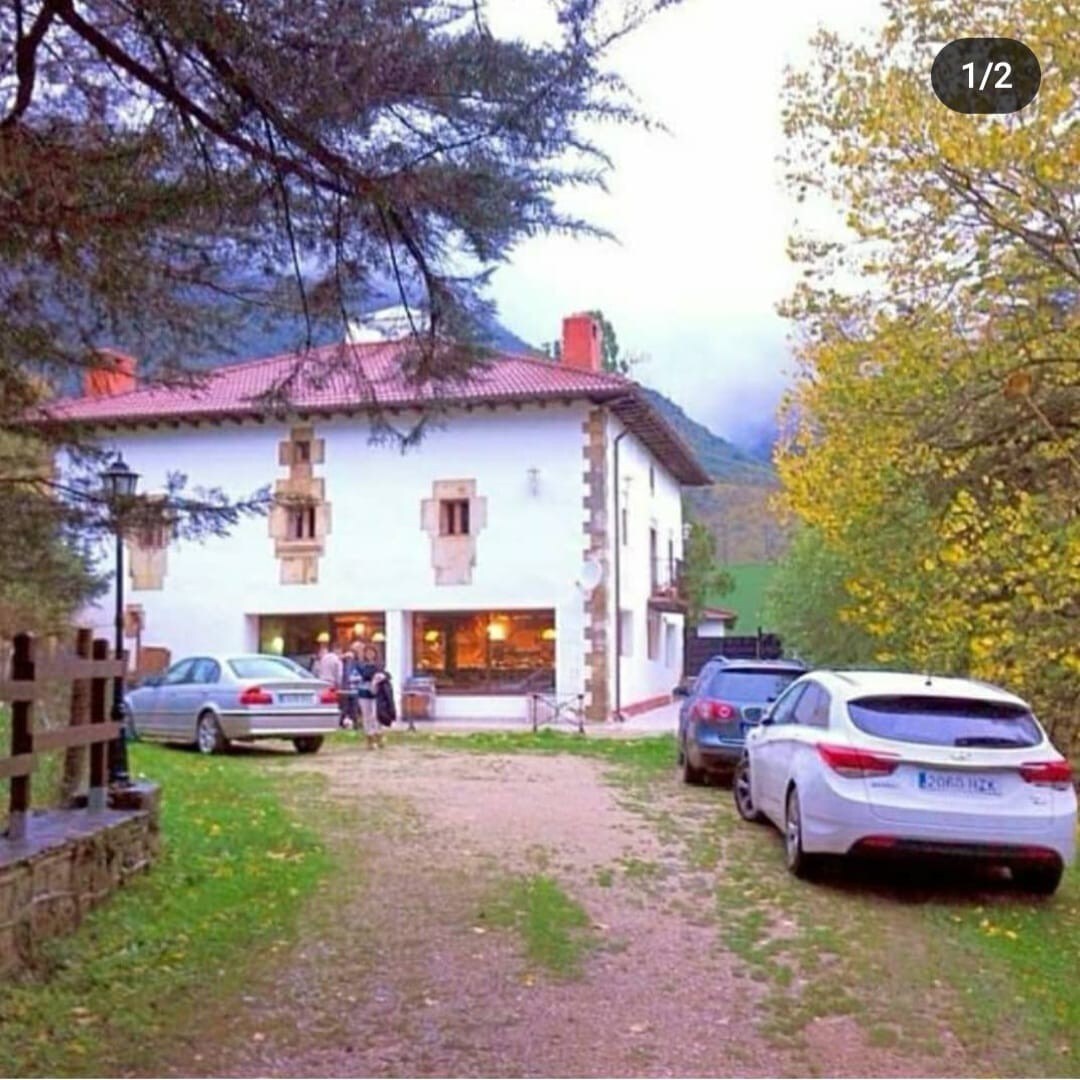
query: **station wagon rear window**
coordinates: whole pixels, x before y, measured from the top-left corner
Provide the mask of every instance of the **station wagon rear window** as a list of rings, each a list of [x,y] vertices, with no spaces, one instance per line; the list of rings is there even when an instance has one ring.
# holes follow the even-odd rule
[[[774,669],[742,669],[733,671],[721,669],[712,676],[705,692],[707,697],[734,703],[766,703],[776,698],[792,682],[803,673],[796,671],[778,671]]]
[[[895,741],[931,745],[1007,749],[1032,747],[1042,743],[1042,733],[1032,714],[1024,707],[1007,703],[914,695],[864,697],[848,703],[848,712],[856,727],[868,734]]]
[[[236,676],[242,679],[296,678],[313,679],[312,674],[286,658],[258,657],[247,657],[229,660],[228,665]]]

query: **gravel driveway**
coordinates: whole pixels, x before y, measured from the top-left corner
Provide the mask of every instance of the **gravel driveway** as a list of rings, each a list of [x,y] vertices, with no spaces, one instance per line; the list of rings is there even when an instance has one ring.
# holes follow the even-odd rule
[[[721,943],[714,880],[723,867],[702,868],[671,835],[705,800],[728,799],[727,792],[684,790],[673,778],[644,792],[613,780],[604,762],[576,756],[480,755],[396,743],[383,752],[336,751],[302,763],[326,777],[325,795],[317,812],[343,871],[321,896],[300,943],[244,1000],[176,1071],[231,1075],[379,1076],[886,1075],[930,1075],[964,1069],[947,1051],[931,1059],[869,1045],[855,1021],[838,1016],[810,1023],[798,1048],[759,1035],[758,1013],[765,989]],[[530,964],[517,934],[486,925],[483,912],[492,887],[508,875],[541,872],[552,876],[588,912],[596,942],[578,979],[559,978]]]

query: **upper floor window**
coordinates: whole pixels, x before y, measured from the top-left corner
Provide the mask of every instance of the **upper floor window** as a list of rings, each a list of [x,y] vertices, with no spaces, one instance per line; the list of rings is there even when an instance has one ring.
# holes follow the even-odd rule
[[[135,539],[137,546],[145,550],[154,550],[167,548],[169,540],[169,527],[163,522],[142,525],[137,529]]]
[[[309,463],[311,460],[311,441],[306,439],[294,439],[292,443],[293,463]]]
[[[650,494],[655,494],[655,471],[654,467],[650,462],[649,469],[649,486]]]
[[[440,501],[440,535],[449,536],[457,535],[466,536],[470,534],[470,504],[468,499],[445,499]]]
[[[316,535],[316,508],[313,506],[291,507],[288,512],[287,527],[287,539],[296,541],[313,540]]]

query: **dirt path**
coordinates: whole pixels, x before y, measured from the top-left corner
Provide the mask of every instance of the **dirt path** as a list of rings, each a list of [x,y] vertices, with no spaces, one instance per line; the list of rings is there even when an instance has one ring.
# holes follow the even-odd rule
[[[797,1048],[762,1036],[759,1013],[766,990],[720,942],[713,869],[688,857],[686,845],[670,838],[682,815],[694,813],[693,798],[718,794],[686,792],[672,783],[658,792],[629,792],[610,781],[602,762],[571,756],[486,756],[395,746],[382,753],[338,752],[313,761],[329,782],[319,816],[348,873],[329,887],[288,964],[251,989],[235,1013],[223,1018],[176,1071],[234,1075],[471,1075],[550,1076],[863,1074],[924,1076],[954,1069],[947,1053],[933,1058],[869,1046],[856,1024],[842,1017],[811,1023]],[[589,914],[597,941],[579,978],[562,980],[528,962],[519,936],[485,921],[485,906],[508,875],[538,873],[551,875]]]

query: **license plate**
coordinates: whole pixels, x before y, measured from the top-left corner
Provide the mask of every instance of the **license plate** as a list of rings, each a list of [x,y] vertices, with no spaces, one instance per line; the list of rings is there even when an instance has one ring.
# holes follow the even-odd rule
[[[309,705],[314,703],[314,696],[310,694],[300,693],[282,693],[278,695],[278,703],[284,705]]]
[[[1003,794],[999,778],[982,775],[948,772],[918,771],[918,786],[920,790],[936,793],[999,797]]]

